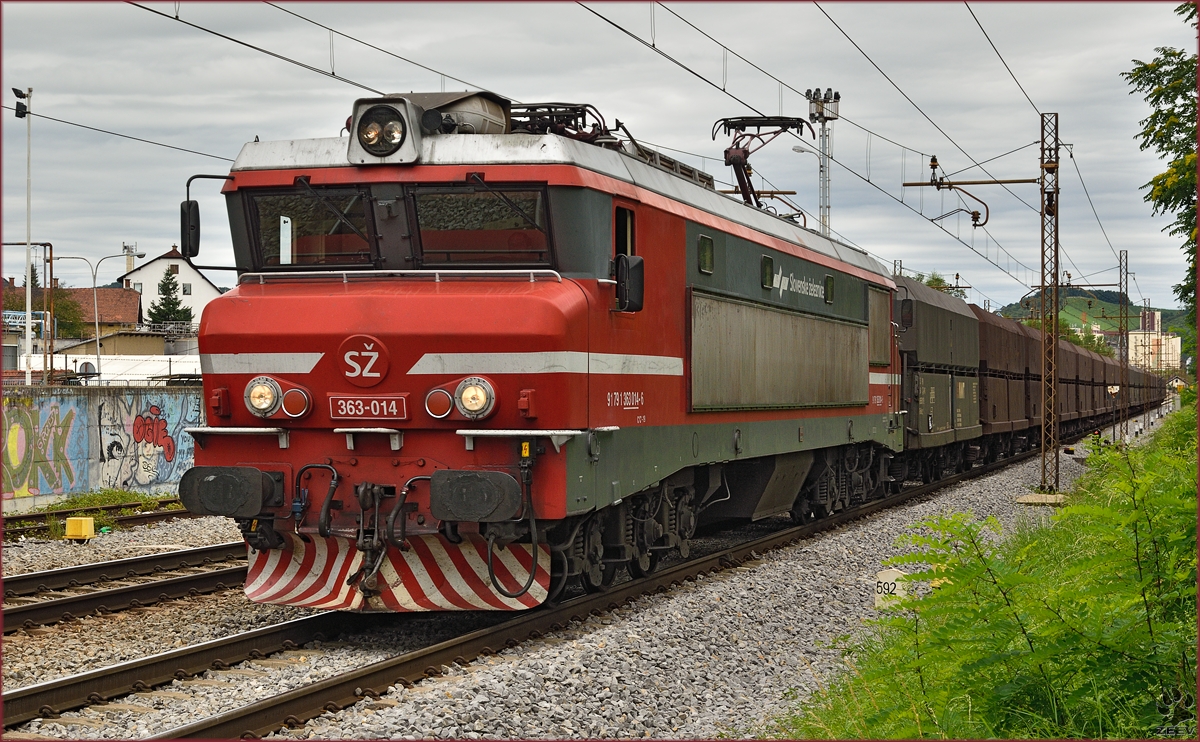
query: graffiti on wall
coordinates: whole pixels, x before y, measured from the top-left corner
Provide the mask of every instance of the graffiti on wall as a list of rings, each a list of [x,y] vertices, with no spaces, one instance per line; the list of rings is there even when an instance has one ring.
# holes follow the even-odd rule
[[[4,498],[68,492],[88,488],[88,454],[85,428],[87,419],[86,400],[79,398],[48,399],[41,404],[27,398],[7,399],[4,406],[2,453]]]
[[[99,436],[98,459],[94,487],[140,491],[160,491],[175,486],[184,472],[193,466],[194,454],[193,439],[182,429],[202,424],[199,395],[159,394],[147,390],[124,397],[108,397],[97,401],[96,415]]]
[[[148,492],[174,492],[183,473],[194,465],[194,441],[183,428],[204,424],[199,393],[173,389],[144,388],[62,391],[47,395],[6,395],[3,408],[3,437],[0,451],[3,467],[3,499],[99,490],[109,488]]]

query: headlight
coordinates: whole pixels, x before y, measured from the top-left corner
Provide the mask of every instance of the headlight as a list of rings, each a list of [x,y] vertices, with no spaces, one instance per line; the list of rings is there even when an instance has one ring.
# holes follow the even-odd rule
[[[281,397],[281,390],[279,384],[274,380],[268,377],[256,377],[247,384],[245,395],[245,402],[247,407],[253,414],[263,417],[268,417],[278,409]]]
[[[394,108],[384,105],[378,105],[369,109],[360,117],[357,129],[357,135],[360,143],[370,154],[381,157],[385,157],[397,151],[404,142],[406,135],[405,123],[400,113]]]
[[[455,404],[460,414],[470,419],[480,419],[487,416],[491,412],[495,402],[495,394],[491,385],[487,380],[477,377],[468,377],[458,384],[454,397]]]

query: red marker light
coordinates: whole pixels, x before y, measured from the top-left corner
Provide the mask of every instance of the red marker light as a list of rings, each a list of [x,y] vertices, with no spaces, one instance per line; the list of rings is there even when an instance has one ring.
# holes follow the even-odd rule
[[[309,400],[307,395],[302,391],[298,389],[291,389],[284,393],[282,400],[282,410],[290,417],[297,418],[305,414],[309,408]]]
[[[453,400],[450,394],[446,391],[442,389],[434,389],[427,394],[425,401],[425,407],[428,414],[432,417],[439,419],[446,418],[453,408]]]

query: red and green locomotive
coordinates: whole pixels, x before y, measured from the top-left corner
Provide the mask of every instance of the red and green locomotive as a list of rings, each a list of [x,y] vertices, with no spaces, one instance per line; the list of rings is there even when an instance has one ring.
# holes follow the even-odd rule
[[[613,134],[593,108],[563,104],[519,105],[485,92],[391,96],[356,101],[346,137],[248,143],[224,182],[239,282],[205,308],[199,330],[206,426],[194,428],[196,465],[179,485],[189,511],[236,518],[251,550],[246,595],[261,602],[364,611],[518,610],[536,606],[577,578],[588,590],[602,590],[622,567],[635,575],[653,571],[665,551],[683,551],[701,524],[789,514],[802,521],[878,496],[908,475],[911,461],[941,470],[952,461],[904,453],[914,427],[902,386],[896,281],[867,254],[715,191],[711,177]],[[197,255],[198,215],[191,201],[184,204],[184,255]],[[972,435],[981,436],[977,398]]]

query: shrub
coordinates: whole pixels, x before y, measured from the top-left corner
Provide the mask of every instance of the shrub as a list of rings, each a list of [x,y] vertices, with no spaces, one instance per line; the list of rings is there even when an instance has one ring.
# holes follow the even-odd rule
[[[811,737],[1145,737],[1196,733],[1196,423],[1193,394],[1183,413],[1170,416],[1147,446],[1131,449],[1108,448],[1090,455],[1090,470],[1050,524],[1001,541],[998,522],[960,514],[928,520],[906,539],[913,550],[888,562],[914,571],[911,595],[844,646],[851,672],[808,700],[804,710],[779,722],[781,735]]]

